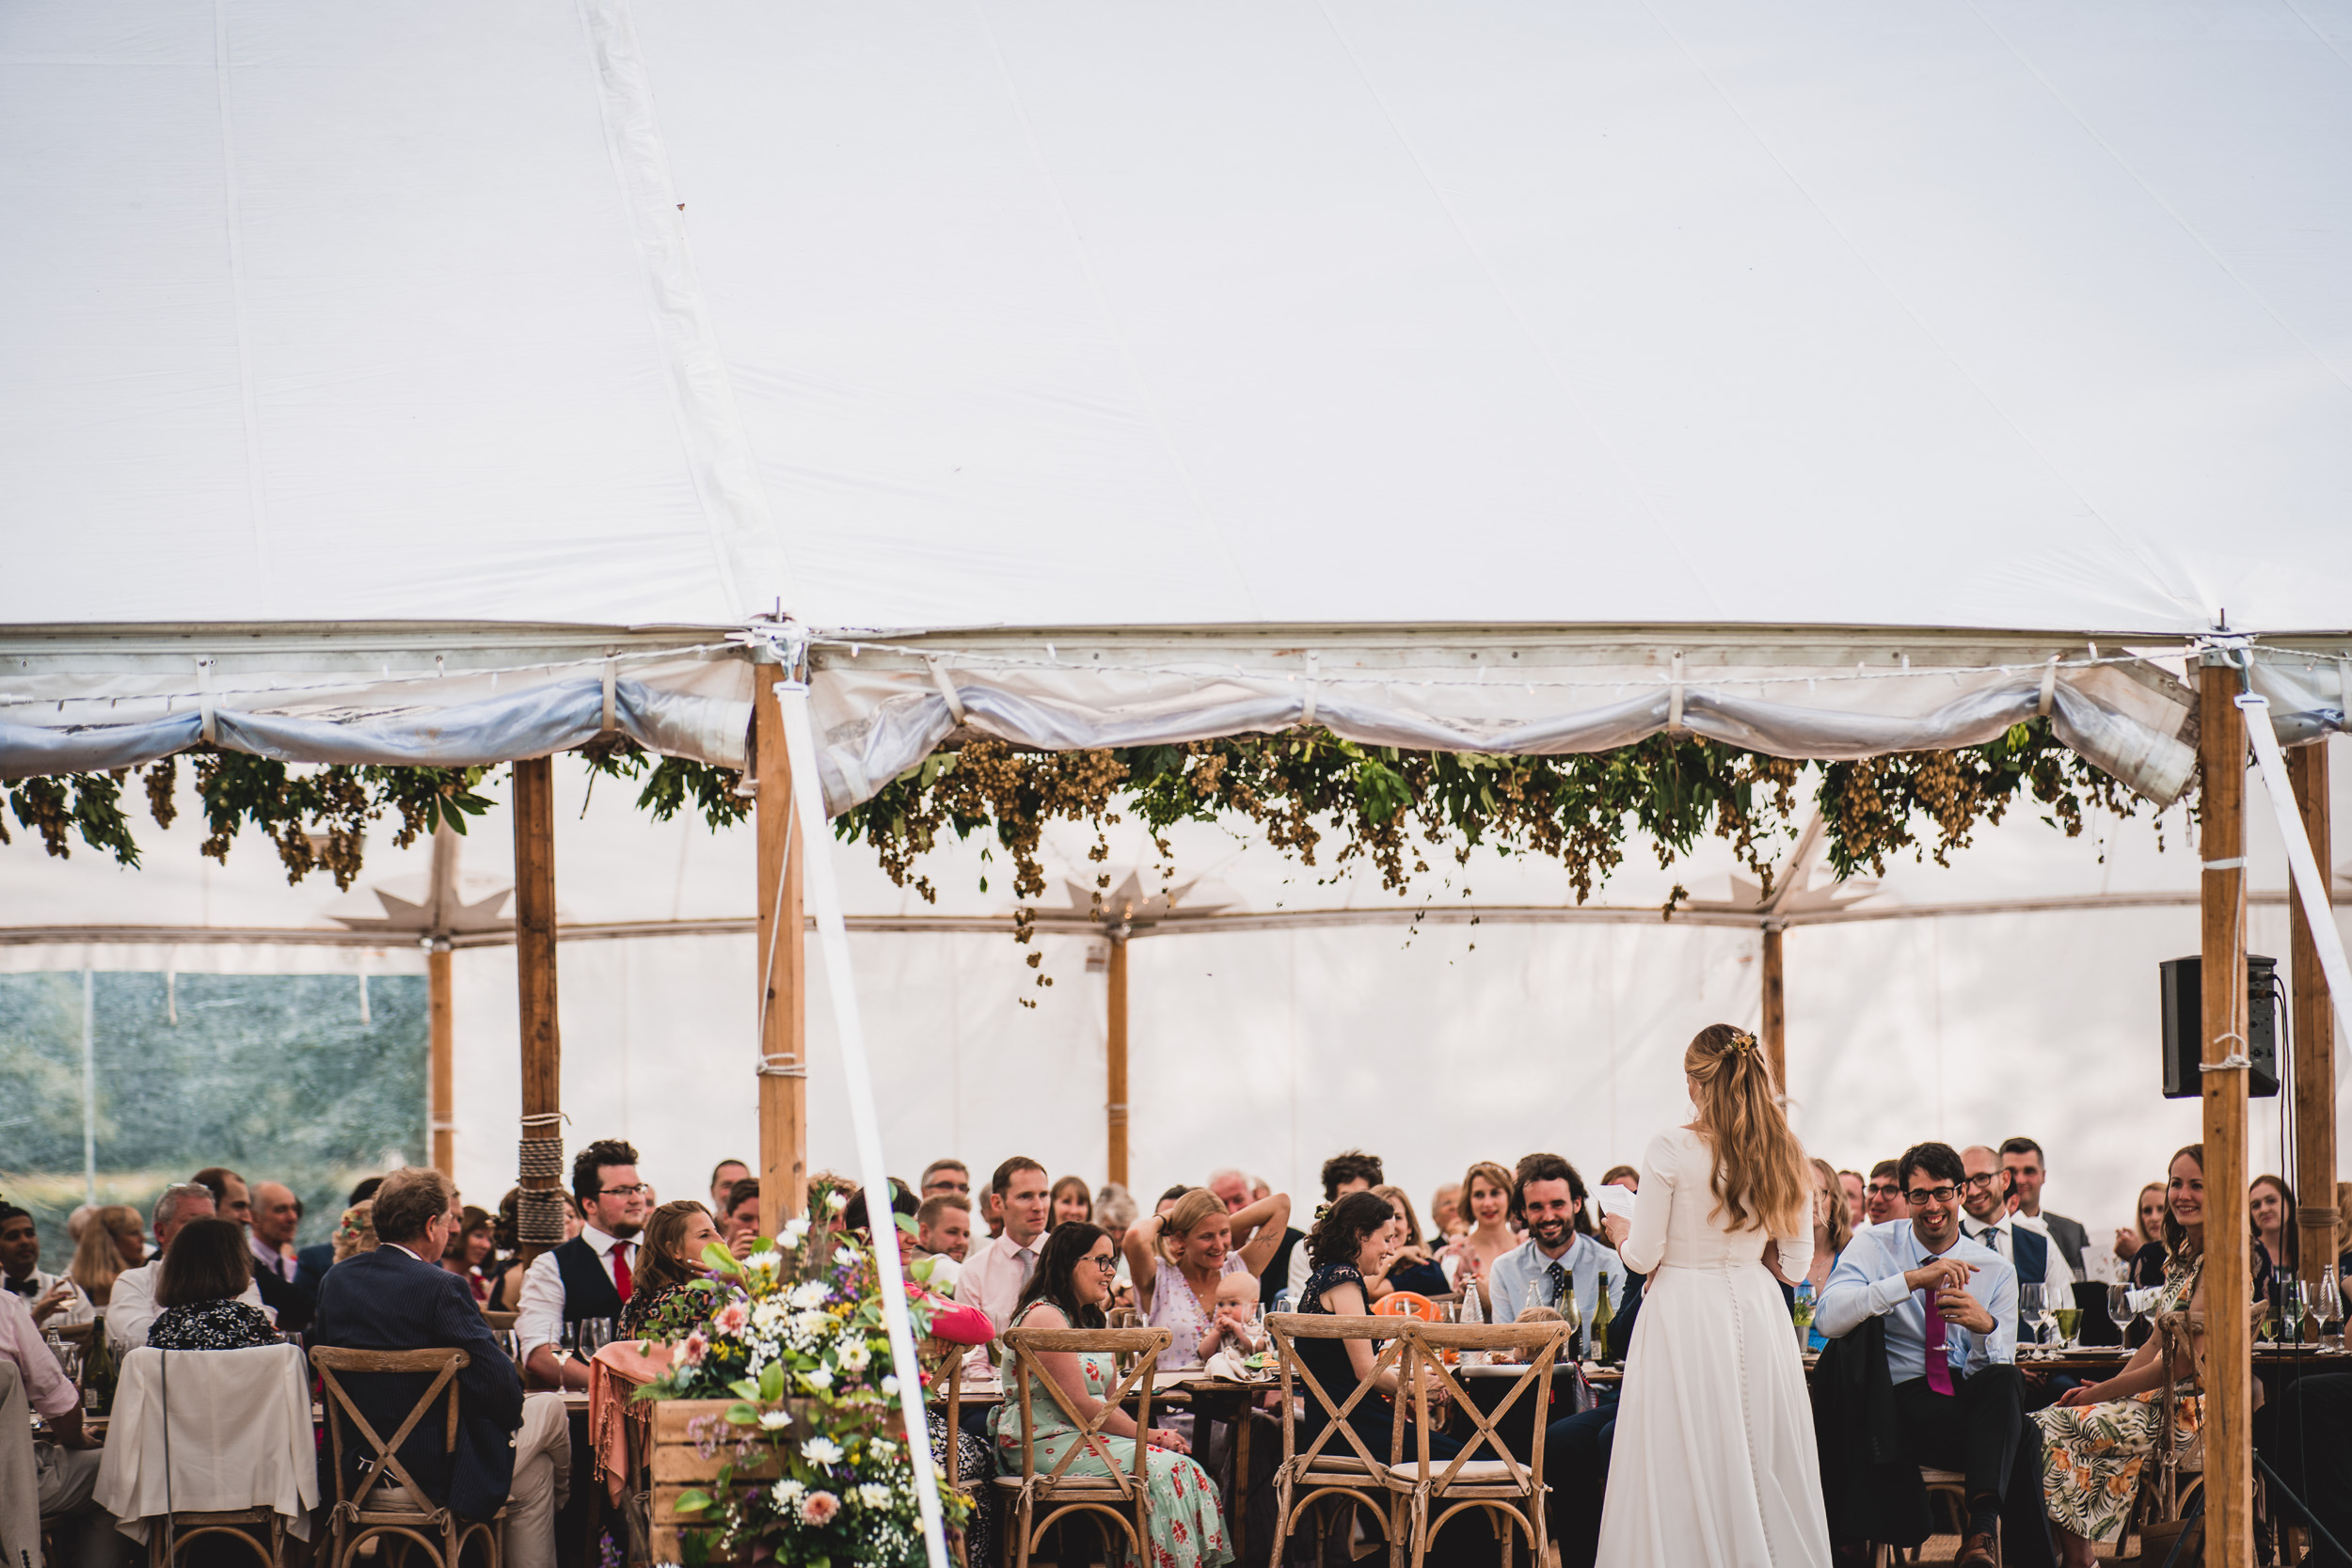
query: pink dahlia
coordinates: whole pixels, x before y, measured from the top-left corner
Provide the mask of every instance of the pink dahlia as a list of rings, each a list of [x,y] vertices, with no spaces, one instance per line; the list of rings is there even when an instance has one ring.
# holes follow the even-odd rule
[[[834,1495],[827,1491],[817,1491],[803,1499],[800,1508],[800,1514],[803,1523],[815,1527],[821,1527],[830,1523],[839,1511],[840,1501]]]

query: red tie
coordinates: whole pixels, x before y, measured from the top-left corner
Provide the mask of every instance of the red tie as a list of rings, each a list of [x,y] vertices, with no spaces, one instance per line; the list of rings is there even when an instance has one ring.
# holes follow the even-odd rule
[[[620,1299],[626,1304],[630,1298],[632,1287],[632,1277],[628,1259],[629,1243],[616,1242],[611,1251],[613,1282]]]
[[[1947,1396],[1954,1394],[1947,1349],[1947,1324],[1937,1306],[1933,1289],[1921,1291],[1926,1300],[1924,1340],[1925,1373],[1932,1392]]]

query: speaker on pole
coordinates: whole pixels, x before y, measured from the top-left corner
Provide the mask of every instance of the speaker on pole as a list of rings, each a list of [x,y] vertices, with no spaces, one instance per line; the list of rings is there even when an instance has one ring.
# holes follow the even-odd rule
[[[2201,1094],[2202,1026],[2200,957],[2188,957],[2159,962],[2163,1037],[2163,1094],[2167,1099],[2196,1098]],[[2247,960],[2249,984],[2248,1037],[2244,1050],[2251,1064],[2248,1092],[2253,1097],[2273,1097],[2279,1090],[2277,1034],[2278,986],[2275,958],[2250,954]]]

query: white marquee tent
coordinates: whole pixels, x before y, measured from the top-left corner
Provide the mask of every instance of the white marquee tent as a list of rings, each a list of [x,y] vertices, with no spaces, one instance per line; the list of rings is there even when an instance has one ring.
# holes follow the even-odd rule
[[[2157,800],[2176,794],[2194,762],[2193,706],[2163,664],[2222,623],[2258,639],[2249,677],[2291,742],[2342,727],[2352,640],[2352,8],[2341,0],[2060,5],[1316,0],[1178,7],[629,0],[105,6],[26,0],[0,11],[0,776],[121,765],[204,742],[306,761],[490,761],[550,752],[616,729],[666,752],[740,762],[761,613],[811,636],[820,783],[838,810],[961,727],[1035,745],[1128,743],[1317,722],[1366,741],[1543,752],[1601,750],[1672,728],[1798,756],[1971,744],[2039,711],[2074,748]],[[1364,1103],[1472,1113],[1560,1013],[1481,1013],[1492,995],[1599,969],[1645,1051],[1734,993],[1740,938],[1698,926],[1655,931],[1518,929],[1488,939],[1515,978],[1363,1021],[1449,1101],[1374,1083]],[[1978,919],[1847,927],[1823,974],[1941,973],[1903,1012],[1795,996],[1798,1037],[1856,1053],[1804,1100],[1829,1116],[1867,1038],[1951,1040],[1964,1062],[2040,1031],[1984,1022],[1990,996],[2058,998],[2104,1029],[2187,933],[2109,911],[2081,937],[2101,958],[2011,994],[2028,927]],[[1142,944],[1170,974],[1160,1071],[1370,965],[1399,981],[1437,957],[1295,931]],[[999,958],[940,934],[876,1018],[898,1051],[992,1007]],[[2092,873],[2022,826],[1981,852],[2040,885]],[[1083,1025],[1044,1009],[996,1037],[1076,1062]],[[1209,1058],[1190,1086],[1245,1104],[1261,1063]],[[703,947],[713,993],[739,984],[740,943]],[[1251,972],[1217,1006],[1175,979]],[[1280,875],[1251,861],[1232,875],[1259,909]],[[2095,873],[2179,879],[2131,852]],[[1526,902],[1563,902],[1558,883],[1523,870]]]

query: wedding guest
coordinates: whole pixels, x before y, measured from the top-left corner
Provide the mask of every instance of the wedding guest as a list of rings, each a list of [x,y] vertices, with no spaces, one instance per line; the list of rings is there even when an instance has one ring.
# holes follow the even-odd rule
[[[1385,1184],[1371,1189],[1389,1202],[1402,1227],[1402,1243],[1392,1251],[1383,1275],[1367,1279],[1366,1290],[1375,1301],[1399,1291],[1433,1297],[1448,1293],[1450,1285],[1425,1241],[1406,1192],[1400,1187]]]
[[[1003,1161],[992,1175],[990,1188],[1003,1223],[1003,1234],[971,1245],[960,1269],[954,1300],[984,1310],[1000,1336],[1023,1299],[1023,1292],[1036,1274],[1049,1217],[1049,1186],[1045,1167],[1032,1158],[1017,1155]],[[990,1370],[985,1347],[976,1346],[965,1361],[966,1376],[985,1377]]]
[[[1171,1342],[1158,1362],[1166,1370],[1181,1370],[1201,1364],[1196,1350],[1210,1330],[1216,1287],[1224,1275],[1235,1272],[1260,1273],[1280,1239],[1289,1206],[1287,1196],[1279,1194],[1232,1214],[1210,1190],[1195,1187],[1179,1198],[1168,1213],[1142,1220],[1129,1230],[1125,1242],[1139,1310],[1146,1324],[1170,1329]]]
[[[625,1338],[644,1337],[648,1323],[660,1309],[687,1296],[691,1283],[707,1275],[703,1260],[706,1248],[721,1242],[720,1233],[705,1206],[695,1200],[680,1200],[660,1206],[647,1219],[643,1234],[642,1260],[629,1299],[620,1316],[620,1332]]]
[[[1097,1194],[1093,1221],[1109,1235],[1113,1243],[1117,1263],[1113,1303],[1115,1307],[1131,1307],[1133,1304],[1133,1283],[1124,1245],[1125,1235],[1136,1219],[1137,1208],[1135,1198],[1125,1187],[1117,1183],[1107,1183]]]
[[[335,1244],[331,1235],[328,1241],[297,1249],[294,1281],[315,1299],[325,1274],[334,1261]],[[382,1181],[382,1177],[369,1176],[356,1183],[346,1200],[345,1211],[370,1199]]]
[[[734,1159],[725,1159],[718,1163],[713,1168],[709,1184],[709,1200],[707,1214],[725,1213],[728,1206],[727,1199],[736,1182],[751,1178],[752,1173],[746,1163]]]
[[[1605,1186],[1617,1185],[1639,1194],[1639,1172],[1636,1167],[1627,1164],[1619,1164],[1609,1169],[1602,1179],[1601,1184]]]
[[[1067,1223],[1092,1223],[1092,1199],[1089,1185],[1084,1177],[1067,1175],[1054,1181],[1049,1193],[1049,1227]]]
[[[1572,1294],[1578,1308],[1578,1340],[1587,1355],[1621,1354],[1629,1344],[1638,1296],[1629,1291],[1629,1272],[1615,1251],[1630,1226],[1623,1217],[1611,1216],[1597,1234],[1588,1212],[1589,1194],[1576,1169],[1556,1153],[1535,1153],[1520,1159],[1514,1183],[1513,1212],[1525,1225],[1528,1240],[1494,1263],[1488,1273],[1488,1293],[1496,1323],[1514,1323],[1525,1306],[1539,1305],[1559,1307]],[[1613,1319],[1607,1345],[1594,1341],[1594,1322],[1604,1275],[1608,1275]]]
[[[1347,1149],[1325,1161],[1321,1168],[1320,1179],[1327,1206],[1349,1193],[1368,1190],[1386,1181],[1382,1160],[1359,1149]],[[1295,1301],[1301,1298],[1313,1264],[1304,1244],[1294,1248],[1284,1283]]]
[[[2086,1254],[2090,1243],[2088,1232],[2078,1221],[2042,1209],[2041,1198],[2047,1173],[2046,1160],[2040,1144],[2029,1138],[2019,1136],[2006,1139],[1998,1149],[2010,1184],[2012,1207],[2027,1218],[2040,1221],[2065,1259],[2072,1278],[2084,1278]]]
[[[159,1350],[234,1350],[278,1343],[280,1337],[260,1307],[240,1298],[252,1288],[252,1261],[244,1228],[225,1219],[195,1219],[178,1227],[164,1259],[153,1297],[161,1310],[147,1330],[146,1344]]]
[[[2115,1255],[2125,1266],[2124,1277],[2127,1283],[2139,1289],[2161,1285],[2165,1255],[2161,1238],[2165,1198],[2165,1183],[2151,1182],[2142,1187],[2137,1198],[2134,1226],[2116,1229]]]
[[[215,1166],[200,1170],[189,1179],[191,1182],[203,1187],[214,1196],[216,1215],[243,1227],[250,1224],[251,1214],[250,1194],[247,1183],[238,1174],[224,1167]]]
[[[2185,1446],[2201,1428],[2205,1323],[2212,1312],[2246,1309],[2247,1292],[2225,1282],[2208,1293],[2203,1274],[2204,1176],[2201,1143],[2182,1148],[2169,1165],[2164,1238],[2168,1255],[2166,1280],[2151,1320],[2186,1308],[2191,1342],[2169,1362],[2162,1337],[2151,1338],[2114,1378],[2069,1389],[2057,1405],[2033,1415],[2045,1444],[2041,1476],[2048,1514],[2058,1529],[2066,1568],[2090,1568],[2096,1558],[2094,1544],[2119,1542],[2129,1520],[2139,1477],[2162,1422],[2161,1391],[2167,1382],[2197,1381],[2200,1390],[2175,1399],[2172,1428],[2176,1443]]]
[[[505,1505],[498,1560],[508,1568],[557,1568],[555,1519],[570,1487],[571,1448],[564,1401],[555,1393],[524,1394],[514,1362],[500,1348],[464,1284],[436,1265],[460,1213],[454,1183],[431,1166],[410,1166],[388,1176],[368,1206],[383,1244],[337,1263],[324,1280],[313,1343],[356,1350],[395,1351],[448,1347],[466,1351],[469,1364],[457,1373],[459,1438],[453,1452],[440,1421],[423,1422],[398,1449],[402,1465],[425,1496],[412,1504],[470,1518],[488,1518]],[[350,1399],[377,1433],[396,1433],[429,1380],[421,1373],[355,1377],[347,1382]],[[355,1474],[364,1460],[356,1443],[340,1456]],[[591,1145],[582,1154],[610,1153],[610,1145]]]
[[[1402,1233],[1392,1207],[1371,1191],[1359,1190],[1326,1205],[1309,1234],[1306,1247],[1314,1266],[1295,1308],[1300,1313],[1352,1317],[1370,1314],[1364,1281],[1382,1273]],[[1413,1396],[1394,1364],[1375,1373],[1377,1350],[1368,1339],[1300,1338],[1292,1341],[1296,1357],[1329,1397],[1332,1409],[1347,1410],[1346,1422],[1372,1454],[1383,1459],[1390,1450],[1393,1400]],[[1319,1400],[1304,1400],[1299,1442],[1302,1451],[1330,1425],[1331,1416]],[[1460,1441],[1432,1429],[1424,1434],[1432,1458],[1450,1458],[1460,1451]],[[1335,1437],[1322,1451],[1343,1461],[1356,1458],[1345,1437]],[[1408,1420],[1404,1452],[1414,1454],[1422,1438]],[[1373,1391],[1348,1408],[1350,1399],[1365,1382]]]
[[[1469,1232],[1470,1225],[1462,1210],[1463,1190],[1459,1182],[1447,1182],[1438,1188],[1432,1197],[1431,1244],[1448,1243]]]
[[[486,1310],[517,1311],[520,1289],[526,1270],[520,1257],[517,1212],[520,1189],[510,1188],[501,1199],[492,1222],[493,1258],[484,1268],[491,1288],[486,1307]]]
[[[1104,1403],[1120,1375],[1108,1352],[1056,1352],[1037,1354],[1036,1364],[1057,1387],[1050,1391],[1033,1374],[1034,1390],[1027,1402],[1009,1396],[992,1414],[989,1426],[999,1475],[1020,1476],[1025,1439],[1033,1448],[1035,1464],[1041,1474],[1067,1464],[1063,1474],[1099,1477],[1133,1471],[1136,1441],[1146,1442],[1147,1530],[1144,1558],[1158,1568],[1220,1568],[1232,1560],[1215,1489],[1178,1433],[1165,1430],[1138,1433],[1132,1415]],[[1104,1327],[1115,1263],[1108,1236],[1089,1222],[1072,1222],[1046,1234],[1034,1275],[1023,1289],[1008,1324],[1052,1330]],[[1101,1436],[1067,1459],[1079,1431],[1063,1410],[1064,1402],[1083,1420],[1102,1412]],[[1232,1219],[1213,1193],[1197,1190],[1221,1219]],[[1023,1429],[1024,1402],[1035,1429]],[[1007,1235],[1015,1229],[1009,1204]]]
[[[1155,1202],[1155,1214],[1164,1216],[1171,1211],[1175,1204],[1193,1189],[1183,1183],[1177,1183],[1165,1190]]]
[[[1479,1291],[1482,1312],[1492,1313],[1488,1278],[1494,1262],[1521,1244],[1522,1239],[1510,1226],[1514,1180],[1510,1172],[1497,1163],[1482,1161],[1470,1165],[1460,1184],[1465,1195],[1460,1206],[1465,1211],[1470,1228],[1448,1249],[1460,1261],[1454,1281],[1458,1289]]]
[[[9,1403],[19,1388],[30,1409],[46,1422],[52,1440],[29,1444],[32,1496],[5,1498],[9,1511],[30,1502],[33,1517],[24,1521],[27,1537],[53,1532],[61,1550],[45,1560],[66,1560],[74,1568],[119,1568],[130,1560],[115,1518],[97,1504],[94,1496],[102,1468],[101,1439],[86,1430],[79,1391],[66,1377],[21,1297],[0,1291],[0,1395]],[[38,1538],[28,1541],[23,1560],[29,1562]],[[86,1236],[101,1227],[92,1224]]]
[[[211,1191],[200,1184],[185,1183],[167,1187],[155,1199],[151,1217],[159,1256],[136,1268],[127,1270],[115,1280],[103,1316],[108,1338],[122,1352],[144,1345],[149,1328],[160,1311],[155,1296],[163,1259],[182,1226],[215,1216]],[[241,1299],[259,1310],[263,1306],[258,1290],[247,1278]],[[239,1246],[245,1246],[240,1227]]]
[[[125,1271],[141,1266],[147,1259],[145,1235],[137,1210],[127,1205],[104,1205],[94,1211],[68,1265],[67,1275],[94,1307],[103,1309],[108,1303],[115,1282]]]
[[[1874,1226],[1906,1220],[1912,1217],[1896,1160],[1883,1160],[1873,1166],[1867,1185],[1865,1211],[1867,1225]]]
[[[299,1197],[287,1185],[274,1181],[262,1181],[252,1185],[249,1243],[256,1284],[279,1330],[296,1334],[308,1328],[315,1309],[315,1292],[298,1282],[299,1263],[294,1243],[303,1210]]]
[[[38,1326],[55,1318],[61,1326],[86,1323],[96,1315],[90,1301],[69,1277],[40,1270],[40,1239],[33,1214],[11,1204],[0,1203],[0,1285],[24,1302]]]
[[[2292,1272],[2299,1268],[2299,1242],[2295,1222],[2295,1200],[2289,1184],[2280,1176],[2265,1174],[2253,1179],[2249,1193],[2249,1221],[2254,1245],[2254,1264],[2271,1300],[2272,1311],[2277,1312],[2280,1270]]]
[[[970,1242],[970,1206],[968,1200],[957,1195],[942,1194],[924,1200],[916,1213],[916,1233],[912,1251],[915,1258],[932,1260],[928,1283],[934,1291],[952,1297]]]
[[[443,1268],[466,1280],[476,1303],[486,1307],[491,1288],[482,1266],[493,1248],[493,1228],[490,1216],[478,1207],[469,1205],[462,1208],[460,1228],[453,1231],[440,1262]]]
[[[1827,1285],[1836,1260],[1852,1238],[1846,1195],[1837,1171],[1825,1161],[1815,1157],[1809,1162],[1816,1181],[1811,1219],[1813,1250],[1804,1280],[1811,1286],[1817,1305]],[[1817,1323],[1807,1327],[1807,1350],[1819,1353],[1827,1343]]]
[[[1834,1535],[1902,1540],[1910,1511],[1925,1517],[1919,1465],[1959,1470],[1965,1474],[1963,1541],[1958,1561],[1967,1568],[1993,1568],[1996,1528],[2010,1568],[2041,1568],[2052,1560],[2041,1498],[2042,1458],[2039,1430],[2026,1419],[2015,1355],[2017,1292],[2014,1270],[1996,1254],[1962,1234],[1960,1201],[1966,1172],[1959,1153],[1941,1143],[1922,1143],[1894,1161],[1911,1218],[1876,1224],[1850,1243],[1817,1307],[1816,1323],[1832,1341],[1816,1377],[1816,1414]],[[1900,1459],[1885,1464],[1869,1459],[1884,1437],[1894,1439]],[[1891,1410],[1893,1433],[1883,1433],[1874,1423]]]
[[[340,1264],[360,1255],[375,1250],[379,1243],[373,1226],[373,1198],[368,1198],[347,1208],[340,1217],[331,1245],[334,1264]]]
[[[738,1181],[730,1188],[723,1213],[722,1230],[729,1249],[739,1259],[749,1256],[760,1244],[760,1185],[758,1178],[746,1178]]]
[[[870,1244],[873,1239],[866,1192],[861,1189],[852,1195],[841,1212],[842,1228],[859,1235]],[[913,1219],[918,1212],[919,1204],[913,1193],[900,1179],[887,1178],[893,1197],[891,1207],[894,1214]]]
[[[1223,1167],[1212,1173],[1203,1184],[1224,1203],[1229,1212],[1237,1213],[1253,1202],[1250,1180],[1247,1174],[1233,1167]]]
[[[636,1246],[647,1212],[636,1148],[625,1140],[602,1139],[589,1143],[573,1158],[570,1193],[582,1216],[581,1234],[534,1259],[524,1275],[516,1327],[525,1372],[545,1388],[587,1387],[589,1380],[586,1359],[561,1350],[566,1328],[583,1322],[617,1320],[633,1291]]]
[[[970,1197],[971,1183],[968,1168],[961,1161],[950,1158],[933,1161],[921,1174],[918,1184],[920,1195],[924,1199],[944,1195]]]
[[[1961,1151],[1964,1173],[1962,1188],[1962,1232],[1967,1239],[1994,1252],[2013,1268],[2019,1286],[2071,1283],[2064,1260],[2048,1236],[2008,1207],[2008,1176],[1992,1148],[1972,1146]],[[2032,1330],[2021,1316],[2019,1326],[2021,1336]]]
[[[1857,1171],[1840,1169],[1837,1174],[1847,1202],[1850,1230],[1858,1230],[1866,1219],[1867,1180]]]

